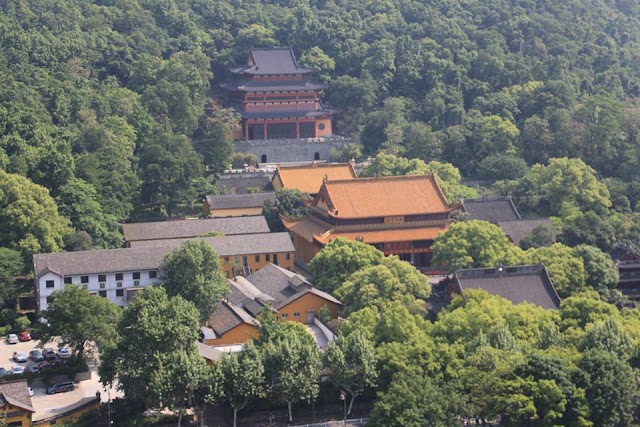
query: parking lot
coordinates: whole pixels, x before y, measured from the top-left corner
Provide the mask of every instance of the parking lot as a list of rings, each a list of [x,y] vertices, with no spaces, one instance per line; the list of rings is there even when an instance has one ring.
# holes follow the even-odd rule
[[[28,358],[30,350],[39,349],[41,348],[37,347],[38,342],[37,340],[33,340],[26,342],[20,342],[16,344],[8,344],[4,337],[0,347],[0,366],[10,372],[13,365],[21,365],[27,368],[32,365],[40,363],[33,362],[30,358],[26,363],[16,363],[13,359],[13,353],[17,351],[22,351]],[[45,347],[51,347],[57,350],[57,345],[53,344],[49,344]]]
[[[100,385],[98,376],[94,369],[89,380],[75,383],[75,387],[73,391],[51,395],[46,395],[46,385],[40,378],[29,381],[34,393],[32,403],[36,412],[33,417],[34,421],[50,417],[70,410],[90,400],[96,396],[96,392],[100,392],[102,401],[107,402],[110,394],[111,400],[122,395],[113,389],[109,392]],[[13,352],[22,351],[28,358],[30,350],[39,349],[37,340],[8,344],[4,336],[0,345],[0,366],[10,372],[13,365],[17,364],[13,359]],[[18,364],[26,367],[37,364],[30,359],[25,363]],[[58,347],[54,342],[45,346],[53,348],[57,351]],[[63,377],[52,379],[52,382],[67,380]]]

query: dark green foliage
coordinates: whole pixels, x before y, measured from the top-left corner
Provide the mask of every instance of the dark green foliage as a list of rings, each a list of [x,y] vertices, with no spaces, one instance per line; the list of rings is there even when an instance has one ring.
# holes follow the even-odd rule
[[[427,425],[445,427],[460,427],[460,415],[465,413],[465,397],[451,386],[440,384],[428,377],[409,372],[402,372],[395,375],[388,389],[378,395],[375,405],[370,417],[369,425],[383,427],[421,427]]]
[[[3,303],[9,299],[16,298],[19,287],[17,283],[17,276],[21,275],[25,270],[24,260],[21,253],[18,251],[2,247],[0,247],[0,302]]]
[[[514,179],[519,178],[527,173],[528,169],[526,162],[521,158],[514,155],[499,154],[486,157],[478,164],[478,176],[485,179],[495,180]]]
[[[278,203],[278,210],[281,215],[291,218],[301,217],[307,214],[308,209],[307,204],[311,201],[311,197],[307,194],[295,189],[282,188],[276,191],[276,196]]]
[[[523,237],[520,242],[520,247],[524,249],[536,248],[553,245],[556,241],[556,237],[557,233],[555,227],[551,224],[543,224],[536,227],[528,234]]]
[[[354,273],[371,266],[379,264],[383,258],[383,254],[374,247],[359,241],[353,241],[342,238],[337,238],[324,247],[312,260],[308,266],[314,277],[314,284],[321,289],[329,292],[333,292],[338,288]]]
[[[200,159],[195,152],[191,144],[185,136],[168,134],[159,135],[154,142],[146,144],[141,151],[140,158],[141,175],[144,181],[141,191],[141,199],[150,209],[159,211],[170,215],[182,204],[190,202],[195,196],[195,192],[191,182],[203,173],[203,167]]]
[[[219,256],[215,253],[209,244],[204,241],[185,241],[178,249],[165,256],[162,268],[162,286],[166,289],[168,297],[180,296],[195,305],[200,314],[200,320],[204,322],[212,315],[220,302],[229,293],[229,288],[221,269]]]
[[[49,343],[54,337],[59,337],[61,345],[70,345],[81,360],[87,343],[95,343],[101,352],[112,348],[117,341],[118,333],[116,327],[121,315],[121,310],[107,298],[96,298],[89,294],[87,290],[78,286],[70,285],[61,290],[53,293],[53,300],[47,309],[42,313],[42,317],[48,322],[41,332],[41,343]]]
[[[584,353],[579,365],[585,374],[584,387],[586,391],[586,397],[590,407],[591,417],[595,426],[612,427],[629,424],[633,419],[634,413],[638,406],[638,399],[640,395],[638,373],[626,363],[611,352],[600,350],[589,350]]]
[[[122,311],[122,316],[116,326],[121,335],[116,343],[101,354],[100,379],[103,384],[112,384],[117,377],[119,389],[123,391],[127,399],[144,400],[154,405],[177,400],[183,401],[185,389],[193,389],[200,380],[198,373],[203,373],[204,361],[198,355],[195,343],[198,337],[199,313],[194,305],[180,297],[169,298],[163,287],[151,286],[138,293],[134,301]],[[179,378],[184,372],[184,378]]]

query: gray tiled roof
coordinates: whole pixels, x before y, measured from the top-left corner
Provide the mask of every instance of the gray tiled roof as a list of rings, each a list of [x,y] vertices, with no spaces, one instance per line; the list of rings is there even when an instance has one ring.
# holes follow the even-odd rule
[[[249,194],[249,189],[259,188],[261,192],[273,192],[274,190],[271,181],[273,173],[257,172],[241,172],[243,173],[223,174],[216,182],[216,186],[225,194]]]
[[[292,49],[290,48],[273,48],[252,48],[250,54],[255,65],[248,64],[243,66],[231,69],[233,73],[260,75],[295,74],[308,74],[315,70],[307,68],[300,67],[297,62]]]
[[[220,337],[225,333],[238,326],[244,323],[255,325],[257,325],[257,321],[242,309],[234,306],[223,301],[216,309],[216,310],[210,318],[207,323],[210,328],[213,329],[217,336]]]
[[[247,208],[262,207],[265,201],[269,201],[274,204],[276,203],[276,198],[275,193],[271,192],[266,193],[243,194],[229,195],[207,195],[206,198],[208,204],[211,210],[222,209],[234,209]]]
[[[261,233],[267,233],[270,231],[266,220],[263,216],[252,216],[248,217],[239,217],[169,221],[121,224],[125,240],[128,242],[142,240],[168,239],[198,237],[214,231],[226,235]]]
[[[278,233],[266,233],[212,237],[194,238],[201,239],[210,244],[216,253],[221,256],[246,255],[269,253],[294,252],[295,250],[289,234],[290,233],[284,232]],[[174,248],[179,246],[186,241],[195,239],[173,239],[169,240],[141,241],[131,243],[131,248],[147,248],[159,246]]]
[[[246,280],[254,286],[260,291],[270,296],[274,300],[273,307],[277,309],[283,307],[308,292],[311,292],[337,304],[341,304],[339,301],[327,293],[317,290],[302,276],[278,266],[271,264],[247,276]]]
[[[117,272],[121,272],[158,269],[162,264],[165,254],[174,247],[159,246],[161,247],[150,247],[115,249],[96,250],[39,254],[33,254],[34,269],[36,276],[41,276],[47,268],[63,276]]]
[[[502,221],[511,221],[520,219],[520,216],[510,197],[502,197],[498,198],[468,199],[462,200],[462,207],[469,215],[472,220],[481,220],[496,223]]]
[[[468,289],[483,289],[491,294],[500,296],[516,304],[526,302],[537,305],[546,309],[557,309],[560,303],[560,299],[543,265],[533,265],[531,266],[502,267],[502,273],[495,268],[474,269],[460,270],[454,274],[453,284],[459,284],[459,290],[463,292]]]
[[[158,269],[162,264],[165,255],[189,239],[172,239],[168,240],[136,241],[131,243],[131,248],[37,254],[33,256],[35,275],[39,276],[47,269],[54,271],[63,276]],[[200,238],[210,244],[216,253],[221,256],[248,255],[262,253],[291,252],[295,250],[288,233],[267,233]]]
[[[0,383],[0,394],[5,401],[14,406],[16,406],[30,412],[36,412],[33,407],[31,398],[28,391],[28,384],[27,380],[18,380],[2,383]]]
[[[537,227],[547,225],[552,227],[553,225],[548,218],[540,218],[538,219],[522,219],[511,221],[499,221],[497,224],[513,242],[514,244],[519,245],[522,238],[529,234]]]

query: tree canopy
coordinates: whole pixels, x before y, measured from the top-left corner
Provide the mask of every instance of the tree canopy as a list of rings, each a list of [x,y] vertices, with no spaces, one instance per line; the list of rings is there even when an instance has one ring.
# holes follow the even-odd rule
[[[95,343],[100,351],[109,351],[116,343],[120,332],[116,328],[121,316],[121,309],[106,298],[101,298],[90,295],[86,289],[72,285],[67,285],[63,289],[52,294],[52,299],[47,309],[43,311],[42,316],[47,322],[40,339],[43,344],[49,342],[53,339],[58,338],[61,344],[71,346],[75,354],[82,360],[85,349],[85,345],[89,343]]]
[[[161,283],[169,297],[180,296],[195,305],[199,312],[201,321],[206,321],[214,312],[219,303],[229,293],[229,287],[221,269],[219,256],[213,250],[209,244],[201,240],[187,241],[172,252],[166,255],[162,266]]]
[[[204,361],[199,355],[195,346],[199,331],[199,313],[195,306],[178,295],[169,299],[164,288],[157,286],[150,286],[139,292],[132,303],[125,308],[116,327],[120,334],[117,343],[101,355],[100,379],[103,384],[112,384],[117,377],[118,388],[123,391],[126,398],[145,402],[151,406],[181,402],[204,380],[198,375],[203,374]]]

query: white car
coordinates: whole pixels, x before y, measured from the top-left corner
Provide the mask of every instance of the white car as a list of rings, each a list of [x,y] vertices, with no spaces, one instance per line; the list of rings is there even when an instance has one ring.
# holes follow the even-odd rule
[[[33,387],[28,386],[28,390],[29,396],[33,397],[34,396],[34,392],[32,388]]]
[[[25,369],[24,366],[18,365],[13,365],[12,368],[11,373],[14,374],[20,374],[24,373]]]
[[[66,347],[58,350],[58,357],[61,359],[69,359],[71,356],[71,351],[67,348]]]
[[[10,344],[16,344],[19,342],[18,337],[16,334],[9,334],[7,338],[7,342]]]

